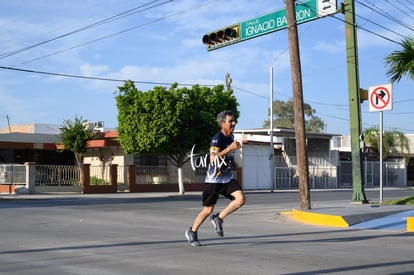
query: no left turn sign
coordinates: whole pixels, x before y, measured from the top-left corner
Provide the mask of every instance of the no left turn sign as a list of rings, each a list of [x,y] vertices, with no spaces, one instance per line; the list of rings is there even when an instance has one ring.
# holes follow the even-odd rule
[[[369,112],[376,112],[381,111],[392,110],[392,93],[391,88],[392,90],[391,84],[384,84],[386,85],[382,85],[369,87],[368,93],[369,105]]]

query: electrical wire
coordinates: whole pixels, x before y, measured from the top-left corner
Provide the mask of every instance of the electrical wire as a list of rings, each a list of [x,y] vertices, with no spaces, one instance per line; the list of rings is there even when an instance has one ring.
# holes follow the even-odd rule
[[[239,87],[237,87],[233,85],[232,86],[233,88],[244,92],[249,94],[254,95],[258,97],[259,97],[269,100],[270,98],[266,96],[261,95],[257,93],[250,91],[247,90]]]
[[[98,80],[102,81],[119,82],[124,82],[128,80],[126,79],[119,79],[107,78],[97,77],[85,76],[70,74],[57,73],[34,70],[10,67],[0,66],[0,69],[16,71],[28,73],[40,74],[45,75],[64,77],[81,79]],[[171,86],[172,85],[176,83],[168,82],[158,82],[148,81],[130,80],[136,83],[144,84],[161,85],[167,85]],[[178,86],[193,86],[197,84],[179,83],[178,82]],[[211,85],[207,84],[205,85],[201,85],[199,86],[213,87],[217,85]]]
[[[393,1],[386,0],[387,3],[391,5],[402,13],[413,19],[414,19],[414,17],[409,13],[408,13],[403,9],[401,9],[399,5],[395,5],[393,2]],[[414,12],[414,10],[412,9],[411,9],[402,3],[400,2],[399,4],[403,6],[407,9],[411,11],[412,12]],[[397,0],[393,0],[395,1]]]
[[[123,30],[112,34],[108,35],[83,43],[61,50],[42,56],[20,63],[19,65],[27,64],[38,60],[42,59],[84,46],[124,33],[147,25],[152,24],[157,22],[168,18],[189,11],[195,8],[190,8],[189,10],[178,12],[174,14],[156,19],[152,21],[129,28]],[[130,15],[131,11],[138,12],[143,10],[135,11],[135,10],[139,8],[150,4],[157,1],[153,1],[148,3],[113,16],[90,25],[77,30],[85,30],[92,27],[115,20],[120,16],[124,17],[125,16]],[[52,39],[42,42],[13,52],[8,55],[6,54],[0,55],[0,59],[4,58],[8,56],[13,55],[17,53],[49,42],[60,38],[77,32],[78,31],[73,31],[69,33]],[[385,36],[369,30],[365,28],[360,26],[355,26],[379,37],[394,43],[401,44],[401,43],[389,38]],[[339,18],[333,15],[329,15],[332,17],[343,22],[348,23],[344,20]],[[157,5],[156,6],[163,5],[174,0],[169,0]],[[215,1],[210,1],[205,4],[199,5],[199,7],[209,4]],[[387,28],[382,26],[384,28],[401,36],[401,34],[395,32]],[[375,23],[374,21],[364,18],[365,20],[369,20],[371,23]],[[144,10],[155,7],[154,5],[150,7],[145,9]],[[365,5],[369,9],[374,10],[366,5]],[[377,26],[381,26],[381,25],[376,23]],[[9,67],[14,67],[18,65],[16,65]],[[312,7],[309,8],[313,9]]]
[[[398,24],[407,28],[412,31],[414,31],[414,28],[406,24],[402,21],[389,14],[388,12],[377,6],[373,3],[370,2],[366,0],[365,1],[371,5],[371,7],[365,4],[358,0],[355,0],[355,2],[367,8],[372,10],[382,16]]]
[[[170,2],[175,0],[168,0],[159,4],[144,8],[142,8],[160,0],[155,0],[126,11],[122,12],[118,14],[86,26],[69,32],[47,40],[28,46],[15,50],[0,54],[0,60],[14,55],[34,48],[51,42],[71,35],[93,28],[102,25],[122,18],[128,16],[150,9],[163,5]]]
[[[67,49],[63,50],[41,57],[33,59],[29,61],[23,63],[27,63],[56,54],[63,52],[69,49],[73,49],[79,47],[102,40],[115,35],[146,25],[151,24],[169,17],[177,15],[178,13],[165,17],[160,18],[150,22],[130,28],[126,29],[122,31],[81,44]],[[76,75],[55,73],[45,72],[32,70],[20,69],[9,67],[4,67],[0,66],[1,69],[17,70],[25,72],[45,74],[58,76],[89,79],[95,80],[116,81],[120,82],[126,80],[104,78],[94,77],[89,77]],[[161,82],[141,81],[133,81],[139,83],[149,84],[164,85],[171,85],[172,83]],[[239,87],[233,87],[239,90],[262,98],[269,99],[268,97],[252,92],[246,90]],[[86,29],[91,27],[95,25],[103,24],[105,20],[103,20],[86,27],[79,29],[80,30]],[[392,42],[399,43],[388,38],[375,33],[373,33],[383,38]],[[333,105],[326,103],[319,103],[314,101],[310,103],[316,104],[325,105]],[[106,20],[112,19],[108,22],[115,20],[114,17],[121,15],[119,14]],[[179,84],[185,86],[191,86],[195,84]],[[346,22],[332,15],[331,17],[335,18],[341,21]],[[122,14],[127,17],[126,12],[120,14]],[[370,23],[376,23],[370,20],[369,20]],[[164,4],[172,0],[161,3]],[[206,86],[215,86],[213,85],[203,85]],[[67,34],[75,33],[75,31]],[[45,41],[41,43],[49,43]],[[157,1],[153,1],[149,3],[155,2]],[[363,29],[365,30],[370,32],[369,30]],[[53,41],[51,39],[47,41]],[[53,39],[58,39],[57,37]],[[145,4],[147,5],[150,3]],[[366,18],[363,19],[367,20]]]
[[[171,18],[180,14],[183,14],[193,10],[210,4],[219,0],[210,0],[206,2],[190,8],[183,10],[155,19],[151,21],[122,30],[117,32],[88,41],[71,47],[67,48],[42,56],[29,60],[22,62],[17,65],[9,66],[10,67],[15,67],[19,65],[23,65],[55,55],[71,50],[85,46],[103,40],[122,34],[142,27],[158,22]],[[174,0],[169,0],[163,3],[166,3]]]
[[[124,82],[128,80],[123,79],[115,79],[109,78],[93,77],[77,75],[70,74],[54,73],[34,70],[14,68],[0,66],[0,69],[17,71],[27,73],[31,73],[47,75],[55,76],[72,78],[94,80],[103,81],[120,82]],[[131,80],[133,82],[138,84],[142,84],[161,85],[170,86],[176,83],[147,81]],[[265,98],[267,101],[270,98],[254,92],[243,89],[233,85],[232,87],[237,90],[260,97]],[[348,106],[346,105],[325,103],[307,100],[305,101],[316,105],[333,106],[333,105],[340,108],[342,106]],[[349,121],[349,119],[320,112],[316,113],[325,117],[333,118],[344,121]],[[188,83],[177,83],[177,86],[191,86],[198,85],[200,84]],[[410,114],[414,113],[414,112],[403,112],[397,113],[393,112],[392,115],[403,115]],[[401,101],[396,101],[393,103],[403,103],[411,101],[414,101],[414,99],[408,99]],[[199,86],[212,87],[217,86],[210,84],[204,84]],[[290,98],[289,96],[285,95],[283,96]],[[410,129],[405,131],[411,131]]]
[[[365,21],[375,25],[386,30],[395,34],[402,37],[403,39],[407,37],[406,36],[391,29],[375,22],[367,18],[361,17],[363,16],[356,15],[356,17],[364,19]]]

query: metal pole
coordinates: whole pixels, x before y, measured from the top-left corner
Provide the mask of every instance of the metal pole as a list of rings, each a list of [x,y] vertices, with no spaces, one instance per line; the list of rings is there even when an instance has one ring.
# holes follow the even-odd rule
[[[383,113],[384,112],[380,111],[380,201],[382,204],[383,200]]]
[[[359,201],[363,203],[367,202],[366,196],[364,190],[364,184],[362,174],[362,163],[360,143],[361,129],[361,116],[360,109],[359,86],[358,58],[357,45],[357,38],[354,5],[354,0],[344,0],[345,28],[347,55],[348,83],[348,91],[350,114],[350,131],[351,139],[352,161],[352,166],[353,190],[352,201]]]
[[[7,114],[6,116],[8,124],[9,132],[9,144],[10,142],[9,146],[11,146],[12,136],[11,128],[10,123],[9,117]],[[11,170],[10,181],[10,185],[12,185],[14,181],[13,176],[14,178],[14,172],[13,163],[11,163]],[[13,149],[11,149],[12,154],[13,153]]]
[[[270,116],[270,154],[269,158],[270,168],[270,185],[272,192],[275,188],[274,179],[274,153],[273,132],[273,67],[270,67]]]
[[[9,134],[10,135],[9,138],[11,142],[11,129],[9,117],[7,114],[6,116],[8,124]]]

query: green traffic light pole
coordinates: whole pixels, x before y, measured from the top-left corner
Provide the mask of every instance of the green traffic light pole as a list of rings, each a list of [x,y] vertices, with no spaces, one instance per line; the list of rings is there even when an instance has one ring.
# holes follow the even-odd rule
[[[365,193],[362,172],[362,160],[360,144],[361,144],[361,114],[360,109],[359,86],[358,61],[356,37],[354,0],[345,0],[344,3],[343,10],[345,17],[345,33],[346,37],[347,59],[348,81],[349,106],[350,110],[350,131],[351,139],[352,161],[352,180],[353,190],[352,201],[366,203],[367,201]]]

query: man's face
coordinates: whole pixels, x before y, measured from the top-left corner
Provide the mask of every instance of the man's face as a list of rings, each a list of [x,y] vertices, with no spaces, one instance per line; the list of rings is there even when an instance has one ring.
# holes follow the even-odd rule
[[[235,128],[236,122],[233,116],[229,115],[227,115],[225,119],[222,123],[221,125],[222,127],[222,131],[227,135],[228,135],[232,134]]]

